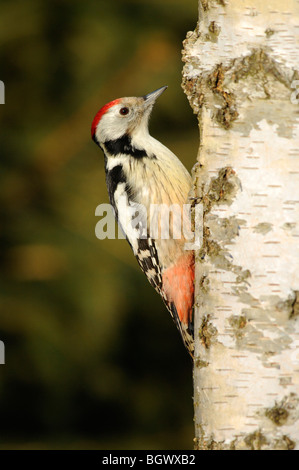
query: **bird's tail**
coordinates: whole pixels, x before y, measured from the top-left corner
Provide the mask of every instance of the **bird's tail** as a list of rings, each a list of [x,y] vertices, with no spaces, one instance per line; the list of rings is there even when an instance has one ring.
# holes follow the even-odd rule
[[[165,302],[167,307],[170,312],[173,319],[180,333],[186,348],[193,359],[194,353],[194,329],[193,318],[192,311],[190,315],[189,314],[189,319],[186,324],[185,322],[181,321],[175,305],[173,302],[169,303]]]

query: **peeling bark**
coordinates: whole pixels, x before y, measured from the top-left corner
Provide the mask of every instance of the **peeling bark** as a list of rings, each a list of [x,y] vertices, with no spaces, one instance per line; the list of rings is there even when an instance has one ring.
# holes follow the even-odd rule
[[[199,0],[199,22],[194,32],[189,32],[184,43],[183,88],[198,119],[200,134],[198,161],[193,170],[193,195],[203,208],[203,244],[196,254],[195,342],[194,378],[195,449],[299,449],[299,441],[299,222],[299,95],[299,1],[264,0]]]

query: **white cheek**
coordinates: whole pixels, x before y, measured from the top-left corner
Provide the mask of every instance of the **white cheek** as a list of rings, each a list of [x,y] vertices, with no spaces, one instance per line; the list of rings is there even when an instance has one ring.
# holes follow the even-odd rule
[[[104,142],[108,140],[114,140],[119,138],[123,136],[127,132],[128,126],[128,118],[119,116],[119,111],[115,112],[109,112],[103,116],[99,124],[97,129],[96,136],[100,142]]]

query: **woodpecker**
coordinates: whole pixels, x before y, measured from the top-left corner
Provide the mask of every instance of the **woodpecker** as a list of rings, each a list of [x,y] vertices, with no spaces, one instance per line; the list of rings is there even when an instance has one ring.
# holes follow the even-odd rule
[[[192,357],[194,348],[192,311],[194,298],[194,252],[185,250],[186,242],[184,235],[175,234],[178,222],[173,220],[169,238],[161,236],[161,231],[154,237],[148,228],[155,222],[152,207],[169,208],[174,205],[181,208],[186,204],[191,184],[190,174],[178,158],[165,146],[149,134],[148,125],[150,115],[156,99],[166,90],[167,85],[141,97],[126,97],[113,100],[101,108],[94,117],[91,129],[91,137],[104,153],[106,181],[110,202],[113,207],[116,219],[123,230],[137,260],[150,283],[161,296],[179,331],[186,347]],[[124,211],[124,202],[129,206],[145,208],[145,215],[134,228]],[[163,214],[169,217],[167,210]],[[158,225],[161,229],[161,220]]]

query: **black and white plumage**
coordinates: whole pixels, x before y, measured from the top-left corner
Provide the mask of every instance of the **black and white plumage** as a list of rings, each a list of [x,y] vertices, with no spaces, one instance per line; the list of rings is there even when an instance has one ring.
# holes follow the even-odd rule
[[[181,334],[188,351],[193,355],[193,328],[192,313],[194,289],[194,252],[185,251],[185,239],[181,232],[181,220],[174,220],[169,226],[170,235],[168,239],[161,235],[162,221],[169,217],[169,209],[174,206],[182,209],[187,200],[191,182],[189,173],[177,157],[166,147],[150,135],[148,129],[148,121],[154,102],[167,87],[163,87],[143,97],[131,97],[117,99],[102,107],[93,120],[91,132],[93,140],[100,146],[104,153],[105,159],[106,182],[110,201],[114,209],[116,217],[126,236],[141,268],[151,284],[161,296],[172,316]],[[152,208],[157,206],[161,207],[160,220],[155,219],[156,215]],[[135,211],[139,212],[138,223],[134,225],[132,221]],[[152,235],[151,226],[158,226],[158,232]]]

